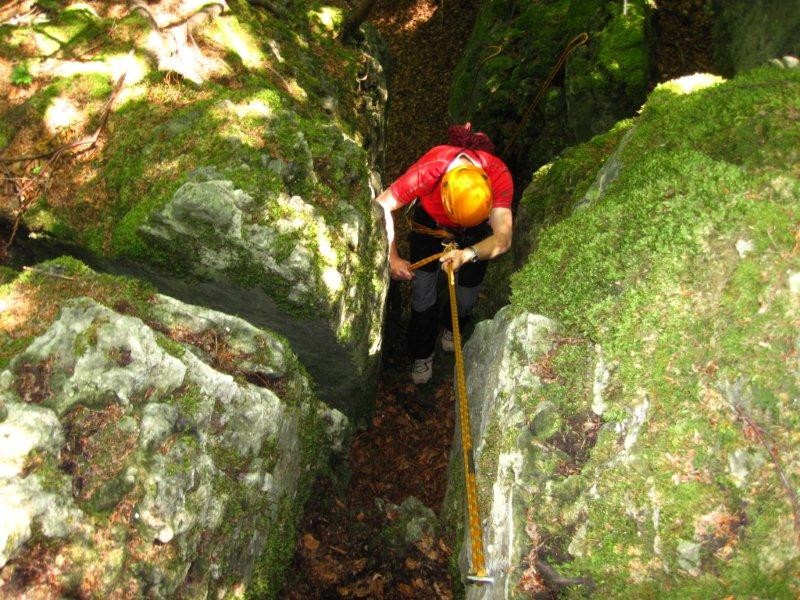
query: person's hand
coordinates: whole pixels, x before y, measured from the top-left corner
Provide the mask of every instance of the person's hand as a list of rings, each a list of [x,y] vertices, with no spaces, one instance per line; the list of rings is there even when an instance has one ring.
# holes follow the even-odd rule
[[[456,249],[448,252],[439,259],[446,271],[448,263],[451,264],[454,272],[458,271],[463,265],[469,262],[474,256],[472,248],[466,248],[464,249]]]
[[[413,274],[409,267],[410,267],[410,262],[399,257],[394,257],[390,256],[389,259],[390,275],[393,280],[409,281],[413,278]]]

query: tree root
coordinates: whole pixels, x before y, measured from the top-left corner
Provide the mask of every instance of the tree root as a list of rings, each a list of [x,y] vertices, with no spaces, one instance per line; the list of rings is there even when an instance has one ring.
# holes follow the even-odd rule
[[[585,586],[589,591],[593,591],[596,586],[593,580],[588,577],[565,577],[560,574],[553,568],[541,559],[536,559],[534,563],[537,571],[548,586],[552,589],[558,591],[560,588],[577,585]]]

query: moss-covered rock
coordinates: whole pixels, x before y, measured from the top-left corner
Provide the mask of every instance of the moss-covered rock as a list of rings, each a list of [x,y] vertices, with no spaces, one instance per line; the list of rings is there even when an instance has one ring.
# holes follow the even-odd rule
[[[0,300],[4,308],[0,338],[0,404],[4,408],[0,434],[6,441],[0,454],[0,501],[4,517],[0,531],[0,551],[5,593],[105,597],[115,594],[158,597],[255,594],[257,598],[275,596],[293,548],[285,540],[293,535],[313,478],[326,467],[329,452],[342,450],[348,426],[342,414],[318,402],[307,375],[282,338],[235,318],[157,295],[152,288],[132,280],[96,274],[72,259],[40,265],[0,288]]]
[[[334,40],[342,10],[303,2],[288,2],[273,10],[258,9],[243,1],[235,2],[197,6],[160,3],[126,9],[112,2],[63,8],[56,2],[35,22],[24,21],[0,28],[0,60],[19,66],[13,98],[0,107],[5,154],[31,154],[31,148],[73,140],[101,128],[101,144],[39,188],[39,196],[24,216],[24,225],[106,257],[135,261],[176,277],[215,284],[222,291],[233,287],[262,290],[289,318],[312,322],[334,336],[348,365],[346,393],[335,399],[352,414],[364,414],[377,363],[385,283],[384,246],[373,199],[381,184],[376,172],[383,145],[385,91],[379,44],[372,34],[356,49]],[[9,216],[17,209],[11,197],[0,209]],[[43,162],[32,171],[55,168]],[[113,97],[107,123],[105,108]]]
[[[494,519],[496,501],[487,491],[503,489],[501,471],[513,472],[517,493],[507,495],[517,514],[528,513],[515,531],[528,535],[528,571],[521,585],[536,592],[536,585],[557,585],[535,562],[543,559],[565,577],[588,577],[601,597],[704,597],[721,595],[796,598],[800,550],[795,508],[800,464],[795,448],[800,417],[794,400],[800,391],[796,355],[800,259],[797,252],[798,199],[800,192],[797,107],[800,103],[800,69],[763,67],[726,81],[713,76],[692,76],[661,85],[651,94],[640,116],[569,152],[541,171],[522,201],[521,215],[535,216],[536,236],[512,281],[512,304],[467,343],[486,354],[517,334],[489,336],[485,333],[535,311],[561,323],[551,349],[499,364],[530,393],[507,392],[514,400],[499,413],[518,413],[519,432],[507,424],[473,430],[484,513]],[[503,388],[491,385],[489,390],[475,389],[470,401],[494,407]],[[494,380],[494,363],[468,375]],[[565,597],[581,597],[586,591],[581,585],[562,588]],[[500,528],[486,530],[487,548],[491,548]],[[532,451],[518,455],[521,445]]]
[[[543,2],[482,2],[467,50],[457,69],[450,107],[451,114],[472,122],[491,135],[501,150],[516,137],[513,147],[504,157],[515,172],[526,173],[548,161],[566,147],[609,129],[617,121],[632,114],[644,100],[650,73],[649,15],[646,1],[614,2],[572,2],[550,0]],[[583,32],[589,35],[589,42],[577,50],[567,62],[564,78],[557,78],[542,99],[533,117],[525,120],[525,114],[569,40]],[[500,49],[495,57],[484,61]]]
[[[730,76],[762,64],[768,60],[788,54],[796,56],[800,53],[800,6],[796,3],[777,0],[760,0],[755,2],[742,0],[714,0],[709,4],[714,16],[714,59],[717,67],[725,74]]]

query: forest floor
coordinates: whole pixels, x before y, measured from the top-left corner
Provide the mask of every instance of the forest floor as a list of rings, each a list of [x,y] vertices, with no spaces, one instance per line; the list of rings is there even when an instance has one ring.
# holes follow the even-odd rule
[[[299,529],[300,533],[290,575],[279,597],[290,600],[335,598],[420,599],[450,599],[455,594],[452,573],[454,541],[441,531],[428,532],[414,543],[399,546],[389,532],[402,515],[397,506],[412,495],[439,515],[444,498],[450,449],[454,428],[453,357],[437,349],[432,382],[419,388],[410,382],[408,361],[403,357],[405,341],[403,327],[408,290],[392,281],[384,347],[384,368],[379,381],[375,413],[370,427],[356,432],[350,452],[347,481],[320,480]],[[390,97],[385,179],[391,182],[430,147],[446,142],[446,128],[453,123],[447,109],[452,74],[474,23],[476,7],[473,1],[423,0],[379,0],[370,19],[388,42],[392,60],[389,70]],[[652,85],[685,74],[711,70],[710,21],[699,0],[663,0],[653,18],[661,41],[656,52]],[[404,238],[401,223],[398,240]]]

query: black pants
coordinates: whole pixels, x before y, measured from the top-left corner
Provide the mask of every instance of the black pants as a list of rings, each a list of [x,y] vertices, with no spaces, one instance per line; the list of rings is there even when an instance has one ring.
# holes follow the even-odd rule
[[[441,263],[437,260],[419,269],[412,282],[412,307],[408,333],[409,353],[412,359],[426,358],[433,354],[439,323],[448,330],[452,327],[448,298],[448,311],[441,311],[437,299],[438,275],[441,270]],[[484,278],[488,265],[486,260],[463,265],[456,274],[459,309],[459,327],[462,331],[469,319],[469,314],[476,299],[479,287]],[[443,251],[442,238],[412,231],[409,235],[410,261],[413,263]],[[456,230],[448,229],[453,234],[455,242],[461,249],[473,245],[489,236],[492,232],[487,222],[474,227]],[[443,229],[419,204],[415,207],[414,220],[418,223],[432,229]],[[469,301],[461,300],[468,297]]]

